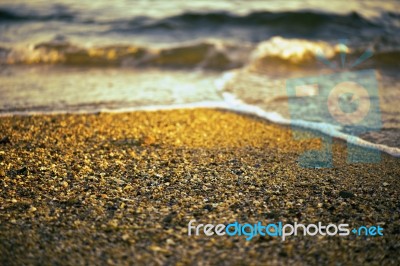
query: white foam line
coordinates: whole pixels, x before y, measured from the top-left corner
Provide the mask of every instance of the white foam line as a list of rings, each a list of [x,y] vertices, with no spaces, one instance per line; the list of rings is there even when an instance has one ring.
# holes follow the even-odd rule
[[[52,115],[59,114],[90,114],[102,112],[113,113],[117,113],[141,111],[147,111],[151,112],[163,110],[190,109],[202,108],[213,109],[224,109],[229,111],[233,111],[245,114],[250,114],[278,124],[287,125],[318,131],[329,136],[347,141],[349,143],[366,148],[377,149],[396,157],[400,157],[400,148],[391,147],[381,144],[375,144],[354,136],[348,135],[339,131],[340,127],[328,124],[312,122],[301,120],[292,120],[282,117],[279,113],[273,112],[267,112],[256,106],[246,104],[236,98],[230,94],[224,94],[224,101],[206,101],[167,105],[156,105],[115,109],[101,108],[88,111],[55,111],[33,112],[24,112],[2,113],[1,112],[0,117],[19,115],[39,115],[48,114]]]
[[[341,127],[323,123],[312,122],[301,120],[293,120],[287,119],[283,117],[278,113],[274,112],[267,112],[259,107],[241,103],[240,105],[236,105],[230,106],[226,109],[242,112],[245,113],[252,114],[265,119],[272,122],[285,125],[289,125],[302,128],[315,130],[332,137],[344,140],[348,143],[366,148],[373,149],[377,149],[384,152],[396,157],[400,157],[400,148],[390,147],[382,144],[378,144],[372,143],[355,136],[349,135],[339,131]]]
[[[400,157],[400,148],[391,147],[381,144],[375,144],[367,141],[355,136],[349,135],[339,131],[338,127],[331,125],[323,123],[310,122],[302,120],[290,120],[283,117],[280,114],[272,112],[266,112],[260,108],[253,106],[243,105],[235,108],[228,108],[228,109],[256,115],[260,117],[275,123],[293,126],[318,131],[326,135],[336,138],[344,140],[349,143],[366,148],[372,149],[376,149],[384,152],[396,157]]]

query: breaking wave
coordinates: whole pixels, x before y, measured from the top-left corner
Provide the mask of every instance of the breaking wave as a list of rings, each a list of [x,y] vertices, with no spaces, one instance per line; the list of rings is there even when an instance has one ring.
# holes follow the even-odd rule
[[[339,44],[334,45],[321,41],[312,41],[300,39],[287,39],[279,37],[274,37],[257,45],[241,44],[216,40],[210,40],[193,43],[184,43],[179,45],[162,48],[157,48],[129,45],[114,45],[86,48],[67,42],[53,41],[41,43],[29,47],[16,49],[0,48],[0,64],[57,64],[79,66],[119,66],[142,67],[178,68],[188,69],[197,68],[216,70],[224,70],[247,66],[262,70],[270,65],[289,67],[320,67],[317,63],[318,57],[322,54],[327,60],[338,61],[341,52]],[[399,66],[400,58],[400,50],[370,51],[374,54],[372,61],[375,67],[392,67]],[[348,49],[344,52],[354,61],[365,52],[361,49]]]

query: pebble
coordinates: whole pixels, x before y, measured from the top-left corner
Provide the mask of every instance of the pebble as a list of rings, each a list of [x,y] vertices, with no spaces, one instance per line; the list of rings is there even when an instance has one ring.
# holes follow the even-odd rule
[[[346,191],[340,191],[339,194],[340,197],[345,198],[352,198],[356,196],[351,192],[347,191]]]

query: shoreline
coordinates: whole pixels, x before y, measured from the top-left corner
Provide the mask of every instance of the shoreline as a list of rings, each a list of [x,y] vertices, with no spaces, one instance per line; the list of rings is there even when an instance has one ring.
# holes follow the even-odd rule
[[[335,139],[333,144],[334,168],[310,169],[298,167],[297,158],[306,149],[319,148],[320,142],[312,139],[297,141],[292,138],[292,128],[265,121],[261,118],[225,110],[209,109],[180,109],[148,112],[42,115],[36,116],[0,117],[0,137],[9,136],[9,142],[0,144],[1,175],[0,204],[0,261],[4,264],[130,264],[134,263],[187,265],[192,264],[300,264],[354,264],[367,263],[398,264],[400,217],[398,211],[400,166],[398,158],[383,154],[381,164],[346,164],[346,143]],[[187,237],[187,223],[193,219],[202,223],[254,222],[258,220],[274,222],[331,223],[345,222],[355,226],[381,224],[384,228],[384,237],[291,237],[283,243],[279,238],[257,236],[249,242],[242,237]]]
[[[400,158],[400,148],[371,142],[366,140],[343,133],[336,129],[336,126],[328,124],[316,122],[311,122],[300,120],[291,120],[283,117],[278,113],[265,111],[256,106],[246,104],[235,98],[228,101],[209,101],[188,103],[167,105],[144,106],[138,107],[131,107],[116,109],[105,109],[103,108],[91,110],[63,111],[47,111],[33,112],[35,111],[25,112],[0,113],[0,119],[4,117],[23,116],[72,115],[88,115],[104,113],[115,114],[137,112],[156,112],[163,111],[186,110],[206,109],[213,110],[218,110],[236,113],[239,115],[246,115],[261,119],[268,123],[273,123],[282,126],[289,126],[295,129],[317,132],[323,135],[338,139],[361,148],[376,150],[394,157]]]

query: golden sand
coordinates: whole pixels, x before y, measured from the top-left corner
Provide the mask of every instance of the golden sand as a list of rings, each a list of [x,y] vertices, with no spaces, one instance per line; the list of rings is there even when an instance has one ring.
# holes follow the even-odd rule
[[[399,185],[400,169],[399,159],[384,155],[380,164],[346,164],[346,145],[340,141],[334,141],[334,168],[306,169],[298,166],[297,160],[302,150],[319,147],[319,140],[293,140],[290,129],[249,116],[219,110],[197,109],[167,111],[109,114],[0,117],[0,265],[42,264],[56,264],[78,265],[87,264],[151,265],[224,264],[318,265],[323,264],[398,264],[400,249]],[[198,223],[228,223],[236,221],[250,223],[259,221],[293,223],[346,223],[355,226],[380,224],[384,229],[384,237],[329,236],[321,237],[302,236],[290,237],[283,243],[280,238],[258,236],[247,242],[244,237],[223,237],[187,236],[187,225],[192,218]]]

